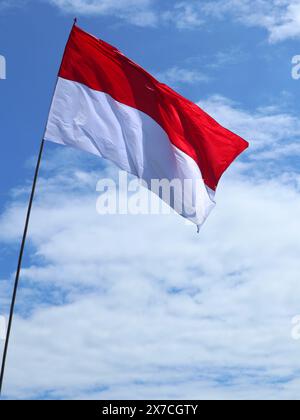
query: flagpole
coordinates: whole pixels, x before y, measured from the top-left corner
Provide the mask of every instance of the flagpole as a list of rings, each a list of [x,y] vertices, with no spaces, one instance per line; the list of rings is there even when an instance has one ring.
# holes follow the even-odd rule
[[[1,367],[0,378],[0,396],[1,398],[7,355],[8,349],[14,312],[19,282],[24,252],[27,236],[30,219],[36,188],[39,172],[45,143],[44,136],[45,138],[46,127],[45,129],[44,135],[41,143],[36,167],[32,187],[32,189],[28,206],[25,224],[22,240],[18,261],[18,264],[16,273],[14,286],[13,293],[10,310],[9,319],[5,341]],[[57,86],[58,80],[57,78],[55,85],[54,91],[52,96],[54,99],[54,93]],[[75,16],[73,23],[73,28],[77,23],[77,19]],[[53,100],[53,98],[49,109],[48,115],[52,105]]]
[[[12,324],[16,299],[20,276],[24,252],[30,219],[32,208],[33,201],[34,199],[37,181],[39,173],[40,167],[45,142],[43,138],[40,148],[36,167],[34,177],[28,208],[26,218],[24,231],[18,260],[18,264],[16,273],[14,286],[9,318],[3,354],[1,367],[0,382],[0,396],[2,393],[2,388],[5,370],[7,354]]]

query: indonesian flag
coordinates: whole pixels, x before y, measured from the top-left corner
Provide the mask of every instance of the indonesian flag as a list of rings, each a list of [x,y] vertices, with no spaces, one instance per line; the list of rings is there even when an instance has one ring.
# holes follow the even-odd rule
[[[156,193],[181,215],[199,226],[203,224],[215,204],[215,192],[221,176],[237,156],[248,147],[248,143],[235,134],[219,125],[215,120],[193,103],[158,81],[138,65],[123,55],[120,51],[103,41],[96,38],[74,25],[66,47],[51,108],[45,136],[46,140],[83,150],[114,162],[118,167],[138,177],[146,183],[149,189]],[[167,180],[171,183],[175,180],[180,181],[182,189],[174,188],[172,200],[166,200],[160,189],[154,189],[152,180]]]

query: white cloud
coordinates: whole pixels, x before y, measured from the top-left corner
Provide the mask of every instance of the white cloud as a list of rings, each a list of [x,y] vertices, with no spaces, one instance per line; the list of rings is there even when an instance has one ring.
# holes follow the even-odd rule
[[[270,396],[276,398],[284,395],[297,398],[297,391],[290,388],[292,380],[286,384],[286,393],[276,382],[294,374],[299,365],[297,345],[289,339],[290,318],[298,312],[299,272],[297,221],[300,208],[300,197],[292,188],[275,181],[257,184],[240,180],[227,182],[219,193],[219,208],[199,237],[176,217],[100,217],[95,214],[93,194],[79,199],[76,193],[60,194],[60,181],[57,185],[57,199],[50,207],[46,191],[39,188],[39,203],[35,207],[31,232],[31,243],[36,251],[32,264],[23,274],[22,282],[26,289],[39,289],[48,299],[39,306],[22,289],[18,297],[32,314],[26,317],[19,315],[16,319],[7,372],[6,392],[12,397],[35,397],[51,391],[53,397],[91,397],[122,398],[134,395],[145,398],[232,397]],[[1,225],[7,226],[9,221],[4,214]],[[229,383],[223,388],[221,377]],[[14,221],[22,219],[20,212]],[[88,393],[98,388],[100,392]],[[13,229],[11,239],[16,233]]]
[[[275,107],[262,107],[257,110],[252,111],[247,111],[240,108],[239,105],[219,95],[210,96],[209,100],[204,100],[199,103],[206,111],[217,119],[222,124],[243,137],[249,141],[251,146],[247,154],[251,153],[253,158],[263,158],[276,160],[280,157],[293,156],[299,148],[300,132],[300,121],[298,116],[282,112]]]
[[[150,1],[148,0],[91,0],[50,0],[50,2],[60,8],[69,12],[77,11],[84,14],[101,14],[106,13],[115,12],[119,10],[126,10],[130,9],[135,6],[139,8],[140,7],[145,7],[149,5]]]
[[[190,9],[190,13],[195,17],[195,23],[198,17],[206,20],[212,17],[222,19],[232,18],[233,20],[252,27],[260,27],[266,29],[269,34],[269,38],[271,42],[281,41],[290,38],[300,37],[300,0],[221,0],[200,2],[193,0],[188,2],[184,1],[179,3],[183,8],[185,4]],[[185,24],[183,19],[182,25]],[[176,15],[176,10],[173,14]]]
[[[179,29],[186,29],[197,28],[203,25],[205,22],[203,18],[199,12],[198,8],[195,8],[194,5],[187,2],[179,2],[175,4],[174,8],[167,10],[161,15],[164,21],[174,24]]]
[[[153,27],[162,24],[173,24],[179,29],[195,29],[207,26],[211,20],[220,19],[229,19],[247,26],[264,28],[268,33],[270,42],[277,42],[292,38],[298,38],[300,34],[300,0],[217,0],[213,1],[183,0],[174,2],[173,6],[153,0],[38,0],[46,2],[58,8],[65,13],[84,15],[114,16],[135,25]],[[29,0],[18,0],[12,1],[0,0],[0,11],[7,8],[24,3]]]
[[[182,84],[193,84],[207,82],[211,79],[207,75],[197,70],[190,69],[184,68],[180,68],[175,66],[157,74],[156,75],[159,80],[164,83],[175,86]]]
[[[89,170],[90,164],[79,164],[78,157],[85,162],[85,155],[58,148],[58,152],[51,158],[54,147],[48,145],[43,176],[40,180],[30,228],[29,258],[25,264],[18,299],[18,315],[15,321],[6,374],[5,393],[12,398],[28,398],[41,397],[113,399],[124,398],[236,398],[299,399],[299,343],[290,339],[291,319],[300,312],[299,297],[299,223],[300,197],[294,174],[278,175],[269,181],[267,176],[247,178],[238,163],[228,172],[218,192],[216,209],[199,235],[178,216],[100,216],[95,212],[96,201],[95,184],[98,176],[95,167],[100,160],[91,158],[95,165]],[[225,122],[233,124],[237,117],[242,119],[239,130],[256,136],[268,126],[265,121],[268,112],[257,111],[251,120],[250,113],[225,98],[214,96],[202,104]],[[25,195],[19,190],[0,218],[0,240],[5,247],[16,247],[22,228],[25,210]],[[261,139],[265,146],[257,146],[262,152],[275,133],[268,130],[268,136]]]
[[[115,15],[130,22],[139,26],[151,26],[155,25],[157,18],[156,13],[151,9],[152,0],[78,0],[46,0],[66,13],[86,15]]]

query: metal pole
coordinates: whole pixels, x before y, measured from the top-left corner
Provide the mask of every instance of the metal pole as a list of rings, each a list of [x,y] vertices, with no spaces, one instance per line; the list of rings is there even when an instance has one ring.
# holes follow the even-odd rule
[[[22,241],[19,255],[18,264],[15,280],[13,293],[7,330],[3,354],[1,367],[0,382],[0,396],[2,393],[2,388],[5,370],[7,354],[12,324],[17,293],[24,252],[30,219],[31,213],[36,187],[44,146],[44,140],[42,140],[35,172],[29,203],[27,213]]]
[[[29,202],[25,224],[25,226],[22,240],[18,262],[18,265],[15,280],[12,299],[6,337],[5,342],[2,360],[0,378],[0,395],[1,397],[6,364],[7,354],[11,332],[11,330],[18,288],[24,252],[27,236],[31,213],[33,201],[34,199],[37,181],[45,142],[44,136],[41,144],[37,163]],[[73,24],[73,28],[77,23],[77,18],[75,18]],[[54,92],[55,92],[57,85],[58,79],[55,85]],[[51,103],[49,113],[51,108],[52,104],[53,103]],[[46,133],[46,127],[45,130]]]

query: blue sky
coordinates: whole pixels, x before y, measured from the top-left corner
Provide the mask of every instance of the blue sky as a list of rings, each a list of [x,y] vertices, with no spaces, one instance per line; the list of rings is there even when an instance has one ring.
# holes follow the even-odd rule
[[[98,216],[95,210],[97,180],[108,174],[117,178],[117,171],[112,165],[78,152],[47,143],[33,214],[8,362],[5,393],[8,398],[231,398],[299,398],[299,343],[290,338],[291,318],[300,313],[299,258],[299,141],[300,131],[298,94],[300,83],[291,78],[291,58],[300,52],[300,4],[298,0],[273,1],[221,0],[210,2],[203,1],[108,0],[104,1],[66,0],[0,1],[0,55],[5,56],[7,64],[7,80],[0,80],[0,133],[2,145],[0,172],[0,293],[1,313],[5,314],[10,296],[19,243],[35,160],[44,128],[56,76],[73,17],[77,16],[81,27],[114,45],[158,77],[200,105],[222,123],[247,139],[251,148],[224,176],[217,195],[218,206],[199,236],[178,216]]]

